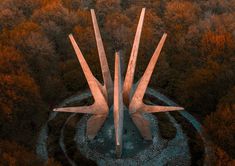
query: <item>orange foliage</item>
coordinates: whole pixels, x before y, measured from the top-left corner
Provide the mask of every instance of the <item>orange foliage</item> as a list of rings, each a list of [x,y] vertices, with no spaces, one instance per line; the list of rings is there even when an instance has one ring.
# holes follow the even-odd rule
[[[56,4],[60,4],[60,0],[41,0],[42,6],[48,6],[46,5],[51,6],[55,6]]]
[[[17,143],[9,141],[1,140],[0,141],[0,150],[1,148],[0,155],[0,165],[15,166],[44,166],[60,166],[60,164],[54,160],[53,159],[49,159],[48,161],[44,163],[44,161],[40,160],[35,154],[24,147],[17,144]]]
[[[0,40],[2,45],[10,45],[12,46],[17,45],[19,48],[19,46],[25,38],[29,36],[30,33],[39,32],[43,32],[40,30],[42,30],[40,26],[39,26],[35,23],[31,21],[25,21],[23,22],[22,22],[18,25],[12,30],[9,30],[5,29],[0,35]]]
[[[176,0],[178,1],[171,1],[166,4],[165,18],[166,18],[169,23],[168,23],[174,30],[174,26],[177,25],[176,28],[178,27],[178,24],[182,24],[183,26],[188,25],[197,20],[197,17],[199,9],[197,5],[194,3],[187,1],[182,1]]]
[[[17,103],[30,103],[30,100],[34,98],[39,98],[39,91],[37,86],[32,78],[27,74],[28,70],[25,61],[23,60],[21,55],[14,49],[10,47],[1,47],[0,56],[1,57],[0,62],[0,73],[1,71],[0,80],[0,96],[1,104],[0,104],[3,111],[8,114],[11,114],[15,107]]]
[[[0,94],[1,101],[5,107],[3,108],[6,108],[5,112],[9,112],[9,106],[11,109],[11,113],[14,109],[14,107],[18,104],[16,103],[21,103],[26,105],[30,103],[31,103],[32,99],[36,100],[35,99],[35,97],[39,99],[39,93],[38,88],[33,80],[29,75],[23,73],[19,75],[3,75],[3,73],[0,77]],[[7,104],[7,108],[6,106]]]
[[[14,48],[10,47],[0,47],[0,66],[0,73],[5,74],[18,74],[24,72],[24,71],[28,69],[26,69],[26,63],[20,54]]]
[[[224,103],[226,104],[221,104],[216,107],[218,107],[216,112],[213,113],[205,119],[205,126],[208,133],[210,133],[211,139],[217,143],[217,144],[226,149],[231,149],[226,151],[233,157],[235,156],[235,154],[233,150],[235,147],[234,137],[235,133],[235,111],[232,107],[230,103]],[[233,101],[235,99],[234,97]]]
[[[92,26],[91,15],[90,17],[90,12],[85,10],[86,11],[82,10],[77,10],[77,16],[78,24],[83,27],[91,26],[90,27]]]
[[[232,34],[227,32],[219,30],[215,32],[213,32],[209,30],[209,31],[204,34],[202,38],[202,48],[205,54],[212,56],[224,56],[223,53],[224,53],[228,50],[230,50],[234,48],[234,43],[233,39]]]

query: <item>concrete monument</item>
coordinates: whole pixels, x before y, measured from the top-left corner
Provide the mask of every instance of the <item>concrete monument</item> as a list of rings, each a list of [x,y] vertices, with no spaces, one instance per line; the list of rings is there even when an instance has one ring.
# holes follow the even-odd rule
[[[104,123],[109,113],[110,107],[113,105],[115,135],[116,153],[117,157],[121,157],[122,147],[123,114],[123,102],[124,102],[134,123],[137,127],[140,133],[145,140],[151,140],[152,136],[149,121],[143,117],[144,113],[164,112],[168,111],[183,110],[182,107],[167,106],[147,105],[143,103],[143,98],[150,80],[150,79],[166,38],[166,34],[163,35],[142,77],[138,82],[136,88],[133,87],[135,69],[141,33],[143,25],[145,12],[145,8],[143,8],[140,17],[136,32],[130,57],[124,82],[122,88],[120,57],[118,52],[115,53],[115,64],[114,85],[113,83],[108,65],[104,48],[94,10],[91,8],[91,13],[99,57],[104,84],[103,86],[93,75],[76,42],[71,34],[69,36],[71,42],[86,78],[91,92],[94,98],[94,104],[89,106],[57,108],[53,111],[64,112],[71,112],[92,114],[87,123],[87,135],[89,139],[93,139]]]

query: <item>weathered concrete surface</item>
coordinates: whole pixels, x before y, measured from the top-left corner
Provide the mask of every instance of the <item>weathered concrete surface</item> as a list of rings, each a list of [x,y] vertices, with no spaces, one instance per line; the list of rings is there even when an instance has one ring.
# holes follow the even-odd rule
[[[106,99],[102,91],[100,84],[97,80],[93,75],[90,69],[75,40],[71,34],[70,33],[69,37],[74,49],[81,66],[90,89],[92,94],[95,101],[91,106],[68,107],[62,108],[57,108],[52,111],[63,112],[70,112],[81,113],[85,113],[96,114],[91,117],[91,118],[87,123],[87,134],[88,138],[93,139],[102,126],[108,113],[109,109]]]
[[[137,111],[134,107],[136,105],[141,105],[142,107],[143,103],[142,101],[148,85],[149,83],[154,69],[159,56],[162,48],[166,39],[167,35],[165,32],[162,37],[153,55],[150,60],[148,65],[142,77],[139,82],[131,100],[130,104],[130,108],[132,108],[132,110],[129,110],[134,112]]]
[[[148,140],[152,140],[152,136],[149,125],[143,117],[141,112],[149,113],[160,112],[174,111],[179,110],[183,110],[183,108],[182,107],[162,106],[151,105],[147,105],[143,103],[143,98],[145,93],[151,77],[155,66],[159,56],[162,48],[167,36],[166,32],[162,37],[150,61],[142,77],[139,82],[131,99],[129,106],[129,111],[131,115],[134,122],[135,123],[144,139]]]
[[[87,135],[89,139],[91,139],[95,138],[95,137],[97,134],[99,130],[100,130],[106,119],[108,114],[100,114],[98,115],[92,115],[87,122]]]
[[[115,137],[116,151],[116,155],[119,159],[121,157],[122,151],[122,142],[123,124],[123,105],[122,88],[121,71],[120,60],[120,56],[118,52],[116,52],[115,57],[115,68],[114,87],[114,108],[114,114],[113,112],[114,119]]]
[[[145,8],[143,8],[141,12],[141,13],[137,28],[131,53],[128,65],[125,78],[123,85],[123,97],[125,105],[127,106],[129,105],[129,101],[131,93],[133,83],[134,79],[134,75],[136,64],[137,57],[139,46],[142,29],[143,25],[145,12]]]
[[[106,55],[103,44],[102,39],[98,25],[96,17],[94,10],[95,9],[91,9],[91,13],[93,26],[95,35],[96,41],[99,57],[101,68],[104,84],[105,88],[104,88],[106,92],[105,96],[108,102],[109,106],[111,106],[113,101],[113,83],[110,72],[107,60]]]

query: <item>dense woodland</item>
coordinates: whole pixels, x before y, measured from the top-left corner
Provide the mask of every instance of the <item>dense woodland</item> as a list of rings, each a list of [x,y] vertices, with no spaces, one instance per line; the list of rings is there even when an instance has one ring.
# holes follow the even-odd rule
[[[36,139],[41,126],[48,118],[49,113],[55,105],[67,97],[83,89],[88,88],[85,78],[68,38],[68,34],[73,33],[86,59],[97,78],[102,81],[94,34],[89,9],[94,8],[97,16],[112,74],[114,70],[114,50],[122,50],[124,70],[128,62],[136,28],[142,6],[147,8],[140,45],[137,63],[136,78],[140,78],[162,34],[166,32],[168,37],[156,67],[149,86],[157,89],[167,95],[192,114],[203,124],[211,139],[217,148],[218,160],[217,165],[223,165],[235,158],[235,0],[207,0],[203,1],[197,0],[139,0],[0,0],[0,165],[42,165],[42,161],[34,155]],[[46,165],[60,165],[53,158]]]

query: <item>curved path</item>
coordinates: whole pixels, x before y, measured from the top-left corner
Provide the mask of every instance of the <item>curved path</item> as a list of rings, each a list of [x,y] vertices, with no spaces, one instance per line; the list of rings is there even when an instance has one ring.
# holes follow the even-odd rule
[[[42,127],[39,134],[36,146],[36,154],[41,158],[44,160],[47,160],[48,158],[47,142],[48,136],[48,123],[55,118],[58,113],[59,112],[55,112],[51,111],[49,118],[46,122]],[[78,93],[72,96],[67,99],[64,100],[59,106],[63,107],[70,103],[77,101],[86,99],[87,98],[92,96],[88,90],[84,91],[86,92]]]
[[[203,141],[204,145],[205,152],[204,165],[209,166],[211,165],[211,161],[213,157],[213,151],[210,140],[209,141],[208,137],[205,132],[203,132],[204,130],[201,124],[189,113],[185,111],[179,111],[180,114],[191,123],[196,130],[199,134]],[[153,96],[158,98],[160,100],[164,102],[168,105],[178,105],[171,100],[157,91],[151,88],[148,88],[148,93]]]
[[[72,166],[76,166],[75,162],[68,156],[65,144],[64,143],[64,130],[67,124],[70,120],[72,118],[77,114],[74,113],[68,117],[61,130],[60,138],[59,140],[59,144],[65,156],[68,161]]]

